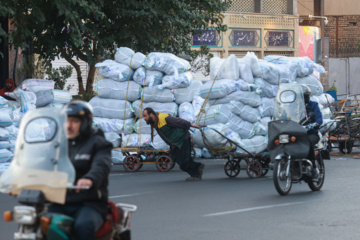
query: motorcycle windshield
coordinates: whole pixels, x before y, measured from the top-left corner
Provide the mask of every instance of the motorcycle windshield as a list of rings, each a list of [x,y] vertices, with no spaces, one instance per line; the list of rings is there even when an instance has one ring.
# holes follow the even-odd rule
[[[62,193],[66,190],[66,186],[73,185],[75,177],[75,171],[71,162],[68,156],[68,148],[65,123],[66,125],[67,117],[65,111],[53,108],[39,108],[41,109],[32,110],[25,114],[21,122],[18,135],[13,160],[9,169],[0,176],[0,191],[5,192],[11,192],[16,194],[22,189],[37,189],[42,190],[49,199],[47,192],[57,192],[53,189],[63,189]],[[65,195],[60,198],[65,200]]]
[[[275,99],[273,118],[273,120],[291,120],[298,123],[306,117],[306,111],[302,87],[300,84],[293,83],[284,84],[280,85]]]

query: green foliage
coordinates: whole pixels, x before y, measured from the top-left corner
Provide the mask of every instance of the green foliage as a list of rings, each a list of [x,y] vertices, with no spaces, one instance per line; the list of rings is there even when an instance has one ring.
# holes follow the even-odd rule
[[[337,89],[335,85],[336,84],[336,80],[335,79],[332,85],[328,90],[328,91],[332,91],[333,90],[337,91]]]
[[[73,96],[73,100],[82,100],[88,102],[94,97],[96,96],[96,93],[92,91],[92,92],[89,93],[85,92],[79,95],[77,95]]]
[[[16,73],[17,75],[22,76],[26,78],[32,78],[43,79],[44,76],[43,63],[42,59],[34,57],[36,56],[32,54],[33,55],[29,55],[25,62],[23,63],[22,67],[16,69]]]
[[[70,66],[62,67],[55,69],[50,65],[49,64],[46,68],[45,72],[48,76],[47,77],[48,80],[52,80],[56,83],[55,84],[54,88],[56,89],[65,90],[64,88],[66,83],[66,81],[72,74],[72,67]],[[70,85],[65,89],[68,91],[70,90],[72,86]]]
[[[102,58],[107,57],[113,58],[117,46],[125,46],[146,54],[154,51],[171,52],[175,54],[191,52],[190,46],[191,34],[199,33],[200,29],[214,28],[219,31],[225,31],[228,27],[222,23],[224,17],[222,13],[229,7],[229,2],[221,0],[192,0],[188,1],[178,0],[132,0],[128,1],[118,0],[99,0],[95,1],[85,0],[6,0],[0,8],[0,16],[12,19],[16,30],[11,32],[9,36],[10,43],[18,47],[29,47],[32,53],[40,54],[43,59],[52,60],[58,57],[69,59],[76,57],[86,62],[92,66]],[[93,76],[89,76],[88,80],[94,79]],[[92,88],[85,91],[91,92]],[[92,84],[87,85],[91,88]]]

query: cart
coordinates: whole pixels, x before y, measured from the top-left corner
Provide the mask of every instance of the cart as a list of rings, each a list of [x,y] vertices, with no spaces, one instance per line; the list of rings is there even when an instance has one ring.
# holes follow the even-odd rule
[[[114,148],[113,150],[121,151],[125,157],[123,161],[123,166],[126,171],[131,172],[135,172],[141,169],[144,164],[155,164],[156,168],[161,172],[167,172],[171,170],[175,165],[175,163],[170,156],[170,150],[160,150],[148,147],[125,147],[123,148]]]
[[[221,147],[211,146],[206,139],[203,129],[200,130],[203,136],[204,143],[207,148],[212,155],[216,157],[220,157],[228,160],[224,165],[224,171],[227,176],[231,178],[235,177],[239,174],[241,170],[245,170],[249,178],[257,178],[265,176],[268,172],[270,168],[270,158],[269,154],[265,151],[259,154],[253,154],[248,151],[231,140],[215,129],[210,128],[219,134],[227,140],[226,147]],[[246,154],[241,154],[236,151],[236,146],[243,150]],[[240,164],[242,160],[246,162],[246,167],[242,168]]]

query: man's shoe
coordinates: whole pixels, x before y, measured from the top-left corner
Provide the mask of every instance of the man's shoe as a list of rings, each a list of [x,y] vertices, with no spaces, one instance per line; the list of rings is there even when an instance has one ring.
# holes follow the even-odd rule
[[[312,178],[315,179],[319,178],[319,170],[317,168],[313,168],[312,171]]]
[[[198,177],[189,177],[184,180],[188,181],[201,181],[202,180],[200,176]]]
[[[205,166],[202,162],[199,167],[199,177],[202,178],[203,170]]]

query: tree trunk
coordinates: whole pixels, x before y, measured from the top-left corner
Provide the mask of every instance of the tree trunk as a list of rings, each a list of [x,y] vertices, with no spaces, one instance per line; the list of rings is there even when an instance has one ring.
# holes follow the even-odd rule
[[[93,85],[95,78],[95,73],[96,69],[95,64],[91,65],[90,66],[87,79],[86,87],[86,91],[87,93],[91,93],[93,90]]]
[[[78,82],[79,90],[78,94],[81,94],[85,92],[82,80],[81,71],[80,67],[73,59],[69,58],[65,58],[75,69],[76,70]]]

